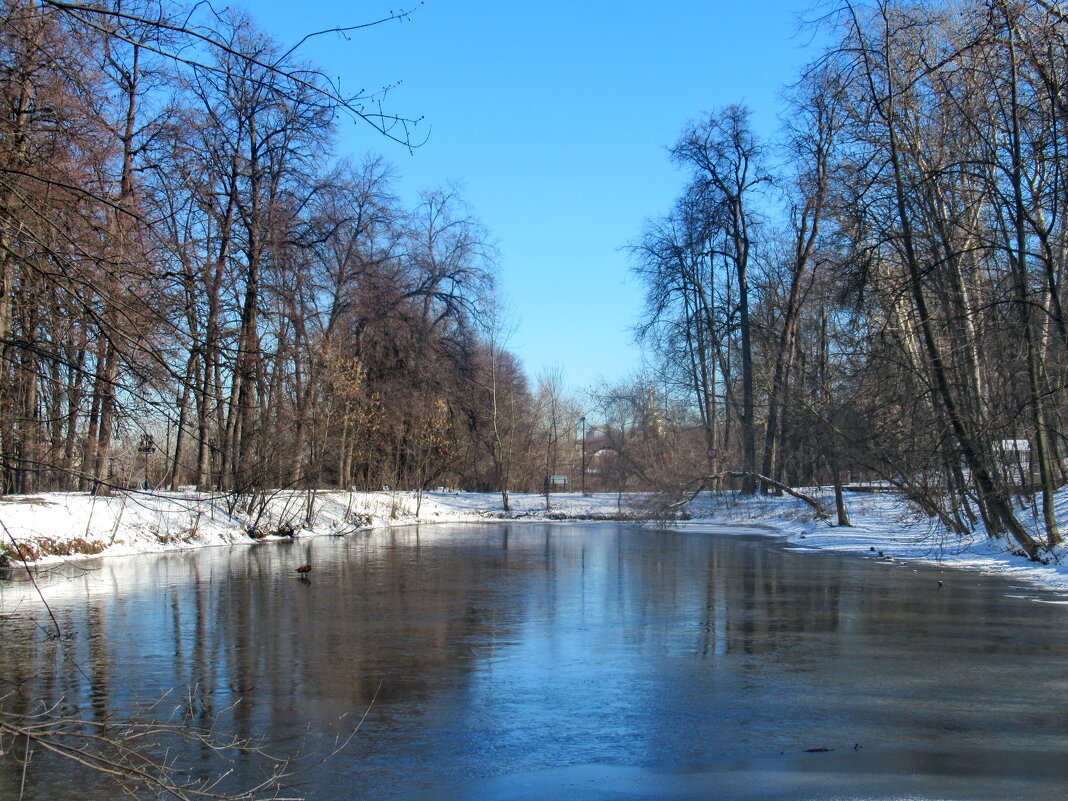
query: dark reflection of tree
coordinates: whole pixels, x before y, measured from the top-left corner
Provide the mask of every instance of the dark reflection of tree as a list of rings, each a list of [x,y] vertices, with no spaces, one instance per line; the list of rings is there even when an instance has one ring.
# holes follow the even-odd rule
[[[415,710],[440,684],[455,682],[468,665],[476,663],[484,642],[507,637],[515,592],[493,589],[496,574],[503,573],[518,581],[530,581],[532,563],[542,564],[541,554],[512,554],[504,538],[472,560],[463,552],[449,557],[441,548],[421,549],[418,536],[394,535],[391,552],[365,547],[359,540],[346,544],[347,557],[326,562],[316,558],[320,545],[263,546],[215,571],[208,582],[202,576],[190,587],[168,587],[168,623],[176,679],[199,688],[198,710],[217,715],[241,737],[302,730],[305,721],[335,718],[346,712],[354,721],[374,698],[382,711],[415,700]],[[309,582],[298,581],[291,568],[308,559],[317,566]]]
[[[103,722],[107,720],[112,713],[111,706],[112,658],[108,642],[108,629],[104,611],[100,604],[92,604],[87,608],[86,621],[86,634],[88,641],[89,657],[85,664],[89,677],[89,691],[91,698],[91,705],[96,720]]]

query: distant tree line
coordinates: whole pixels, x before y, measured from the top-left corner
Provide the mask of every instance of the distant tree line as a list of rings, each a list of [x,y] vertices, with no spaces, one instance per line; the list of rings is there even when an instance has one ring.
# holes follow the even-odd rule
[[[1068,254],[1068,8],[1056,0],[994,0],[934,3],[873,1],[833,3],[822,20],[832,43],[789,90],[782,141],[761,142],[743,106],[724,107],[688,125],[670,152],[691,177],[671,212],[649,224],[633,248],[635,268],[648,292],[641,337],[656,353],[661,383],[696,409],[706,445],[721,465],[753,475],[746,489],[756,491],[760,474],[792,485],[837,484],[854,477],[889,481],[955,532],[982,525],[1030,555],[1061,541],[1052,492],[1065,482],[1068,323],[1064,280]],[[1045,536],[1037,541],[1023,524],[1031,502]]]
[[[482,225],[454,187],[424,192],[409,209],[392,192],[390,167],[376,157],[355,163],[335,155],[336,125],[365,122],[371,136],[413,145],[414,121],[384,113],[382,95],[347,96],[293,50],[284,51],[242,13],[143,0],[85,4],[43,0],[7,0],[0,10],[0,493],[74,490],[105,492],[145,473],[154,487],[192,486],[238,493],[269,487],[424,487],[439,484],[481,489],[540,488],[558,449],[574,452],[577,411],[565,425],[558,378],[534,389],[502,341],[494,310],[495,252]]]

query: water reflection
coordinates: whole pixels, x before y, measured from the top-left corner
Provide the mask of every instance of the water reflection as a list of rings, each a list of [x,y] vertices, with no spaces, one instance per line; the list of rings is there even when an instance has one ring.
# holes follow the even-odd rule
[[[399,529],[356,538],[311,540],[164,556],[105,560],[91,573],[46,582],[45,590],[68,638],[57,643],[44,636],[47,619],[23,584],[7,584],[2,595],[9,646],[0,651],[0,673],[14,690],[5,703],[29,707],[35,699],[63,700],[101,721],[166,694],[194,721],[287,749],[328,748],[366,714],[358,735],[323,766],[309,760],[293,792],[317,799],[440,797],[444,798],[601,797],[738,798],[855,797],[1028,798],[1061,798],[1068,774],[1060,756],[1066,744],[1068,653],[1064,608],[1004,597],[1004,585],[970,576],[830,555],[794,553],[763,539],[654,532],[607,525],[529,525]],[[42,758],[26,775],[36,797],[52,797],[70,782]],[[18,776],[0,777],[0,798],[16,797]],[[233,787],[254,777],[253,764],[237,761]],[[314,567],[309,581],[298,580],[293,568],[308,561]],[[188,753],[207,770],[218,767],[206,753]],[[86,799],[100,790],[86,783]]]

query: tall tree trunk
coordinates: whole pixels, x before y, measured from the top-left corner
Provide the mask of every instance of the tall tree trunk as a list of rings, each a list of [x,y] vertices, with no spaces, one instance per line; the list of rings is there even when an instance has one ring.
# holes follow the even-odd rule
[[[756,482],[753,477],[756,472],[756,433],[754,376],[753,372],[752,333],[749,305],[748,263],[750,246],[747,220],[739,196],[734,203],[734,231],[735,262],[738,279],[738,301],[741,347],[743,405],[741,427],[744,471],[748,474],[743,480],[743,492],[750,495],[756,491]]]
[[[1010,65],[1010,91],[1013,200],[1014,204],[1015,252],[1010,255],[1010,262],[1013,269],[1016,303],[1024,336],[1026,355],[1027,383],[1035,430],[1035,450],[1039,468],[1041,486],[1043,517],[1048,545],[1052,547],[1060,543],[1062,538],[1056,516],[1054,496],[1055,480],[1050,457],[1050,442],[1046,425],[1041,346],[1035,327],[1031,305],[1027,260],[1028,253],[1026,223],[1027,217],[1023,194],[1023,148],[1021,138],[1018,90],[1018,73],[1015,42],[1017,33],[1015,23],[1003,0],[999,3],[1005,20],[1008,38]]]

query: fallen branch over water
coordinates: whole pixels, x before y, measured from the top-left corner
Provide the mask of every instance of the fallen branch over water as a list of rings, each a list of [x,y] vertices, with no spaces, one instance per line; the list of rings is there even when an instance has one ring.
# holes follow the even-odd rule
[[[812,508],[819,519],[824,520],[828,519],[828,515],[819,501],[767,476],[757,473],[745,471],[722,471],[715,474],[702,476],[687,483],[678,492],[673,494],[674,498],[671,502],[662,504],[661,508],[666,512],[674,513],[690,504],[700,493],[708,489],[713,484],[724,478],[748,478],[775,488],[804,502]]]

